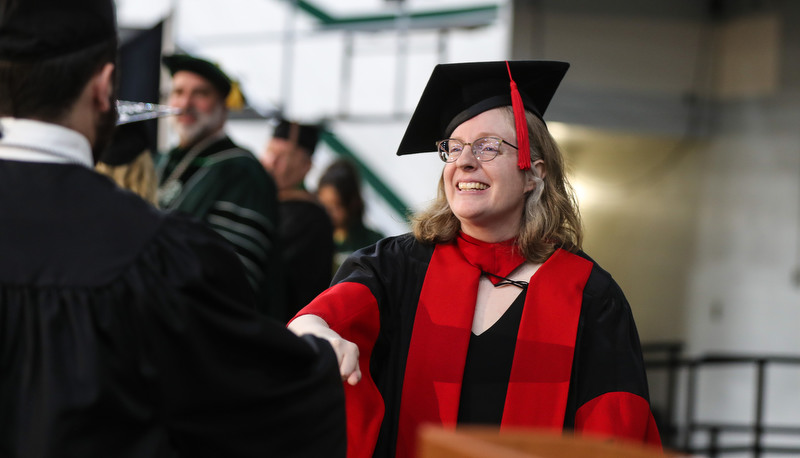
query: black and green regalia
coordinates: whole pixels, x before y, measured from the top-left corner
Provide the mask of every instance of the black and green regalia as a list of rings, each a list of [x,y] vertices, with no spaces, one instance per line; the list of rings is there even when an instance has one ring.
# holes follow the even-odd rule
[[[278,213],[276,188],[273,180],[250,151],[238,146],[226,135],[217,135],[204,140],[189,149],[175,148],[158,160],[158,170],[160,178],[159,193],[159,203],[162,209],[179,211],[198,218],[224,237],[234,248],[245,268],[251,285],[255,290],[260,310],[276,318],[284,317],[284,299],[283,284],[278,262],[277,229]]]

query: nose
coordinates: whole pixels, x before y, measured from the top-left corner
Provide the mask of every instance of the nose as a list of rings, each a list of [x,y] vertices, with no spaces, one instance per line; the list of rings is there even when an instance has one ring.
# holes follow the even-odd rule
[[[458,158],[456,159],[455,164],[458,168],[471,169],[475,168],[478,164],[478,160],[474,154],[473,148],[473,144],[464,144],[464,148]],[[469,148],[469,151],[466,150]]]
[[[190,95],[184,93],[176,94],[174,93],[170,95],[169,101],[169,105],[186,111],[190,105]]]

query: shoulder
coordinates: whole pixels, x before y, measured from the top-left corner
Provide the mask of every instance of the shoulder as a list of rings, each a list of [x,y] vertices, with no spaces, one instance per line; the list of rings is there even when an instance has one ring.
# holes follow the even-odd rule
[[[591,263],[592,267],[591,272],[584,288],[584,294],[588,296],[595,297],[601,296],[608,293],[612,289],[620,289],[610,273],[600,266],[596,261],[583,251],[579,251],[573,255],[575,255]]]
[[[278,202],[281,218],[281,223],[283,226],[285,220],[286,224],[292,226],[299,224],[305,224],[316,223],[331,226],[330,218],[322,205],[317,202],[308,192],[298,190],[296,194],[298,198],[283,200],[283,197],[286,196],[285,192],[281,192]],[[302,197],[301,192],[310,195],[306,198]]]
[[[202,168],[205,179],[220,180],[226,180],[226,185],[241,186],[252,186],[257,185],[271,190],[272,194],[276,194],[276,188],[273,180],[252,152],[232,143],[226,145],[231,147],[225,148],[205,156],[202,160]]]
[[[383,238],[373,245],[360,249],[353,253],[352,257],[379,257],[386,258],[388,262],[392,263],[417,262],[429,262],[435,248],[435,244],[428,244],[419,241],[410,233]]]
[[[365,275],[379,280],[385,284],[394,284],[402,288],[408,287],[407,281],[412,278],[422,278],[429,265],[435,246],[417,241],[411,233],[384,238],[372,245],[357,250],[348,257],[337,272],[334,279],[335,283],[346,280],[353,276],[359,277]]]
[[[202,154],[204,167],[233,167],[249,169],[259,169],[264,170],[254,153],[247,149],[234,143],[228,136],[218,140],[207,147]]]
[[[627,316],[631,314],[630,306],[622,290],[611,274],[585,253],[581,251],[573,254],[591,263],[591,270],[583,290],[584,303],[582,312],[589,320],[607,318],[613,316]]]
[[[550,267],[548,270],[553,272],[560,277],[569,277],[581,282],[584,296],[597,296],[602,294],[612,286],[617,286],[611,275],[604,269],[592,258],[583,251],[572,252],[561,248],[558,248],[543,265]]]
[[[279,192],[279,199],[282,205],[289,207],[309,208],[313,206],[324,210],[316,197],[305,189],[286,189]]]

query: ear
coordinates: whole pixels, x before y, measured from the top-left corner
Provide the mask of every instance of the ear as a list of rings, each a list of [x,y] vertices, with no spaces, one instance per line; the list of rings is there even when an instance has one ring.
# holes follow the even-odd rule
[[[93,77],[92,84],[92,99],[95,106],[99,111],[104,112],[115,107],[110,106],[114,102],[110,99],[113,92],[114,63],[106,63],[98,73]]]
[[[532,191],[536,188],[536,182],[534,179],[534,175],[540,178],[544,178],[545,172],[544,163],[542,159],[534,161],[531,165],[531,173],[525,173],[525,177],[526,181],[524,189],[526,193]]]
[[[534,161],[532,165],[531,165],[535,172],[538,177],[544,179],[546,174],[546,169],[544,163],[545,162],[541,159]]]

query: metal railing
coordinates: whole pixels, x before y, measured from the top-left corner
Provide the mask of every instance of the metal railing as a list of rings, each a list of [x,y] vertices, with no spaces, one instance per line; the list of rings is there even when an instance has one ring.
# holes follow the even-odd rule
[[[753,457],[758,458],[767,453],[800,456],[800,417],[797,425],[787,425],[769,424],[765,419],[765,400],[768,393],[766,384],[768,369],[775,366],[791,366],[800,370],[800,357],[780,355],[753,355],[723,354],[707,355],[695,358],[682,357],[682,345],[678,343],[643,344],[646,367],[649,375],[664,370],[666,378],[666,395],[662,403],[651,399],[665,447],[684,453],[700,456],[714,457],[735,453],[751,452]],[[755,404],[751,422],[703,422],[697,420],[699,371],[711,367],[751,367],[755,369],[755,381],[753,389]],[[769,445],[765,440],[766,434],[797,439],[798,445]],[[724,444],[721,437],[726,434],[748,434],[753,438],[742,444]],[[682,419],[678,414],[680,393],[685,393]],[[707,437],[704,445],[696,445],[694,439],[699,433]],[[685,386],[680,386],[681,371],[687,372]]]

